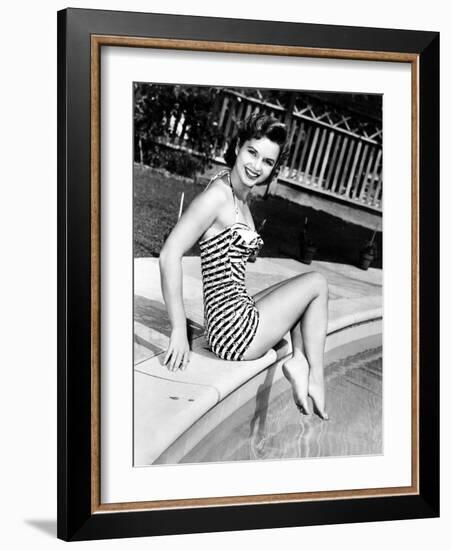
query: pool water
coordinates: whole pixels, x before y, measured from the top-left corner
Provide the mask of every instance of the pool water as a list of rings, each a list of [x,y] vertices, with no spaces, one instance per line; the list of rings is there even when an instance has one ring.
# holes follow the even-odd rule
[[[329,421],[322,421],[316,414],[302,415],[294,404],[291,387],[283,377],[271,389],[263,389],[253,398],[231,415],[198,443],[181,461],[185,463],[202,462],[214,462],[340,456],[382,454],[382,350],[380,334],[377,339],[366,339],[366,348],[362,349],[362,339],[357,346],[352,343],[342,347],[348,353],[340,358],[333,354],[329,359],[325,373]]]

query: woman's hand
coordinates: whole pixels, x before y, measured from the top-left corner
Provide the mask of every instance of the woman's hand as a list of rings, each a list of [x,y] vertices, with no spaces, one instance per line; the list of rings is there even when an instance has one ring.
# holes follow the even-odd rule
[[[189,362],[190,349],[189,346],[186,329],[179,329],[175,328],[172,331],[167,351],[164,359],[163,364],[166,365],[168,370],[172,371],[181,370],[185,370]]]
[[[195,198],[172,230],[161,251],[159,259],[162,292],[171,325],[173,327],[167,351],[164,359],[164,363],[170,371],[185,370],[189,360],[189,346],[186,327],[186,314],[183,301],[182,266],[182,259],[184,255],[214,222],[224,207],[228,204],[230,189],[219,181],[217,185],[213,185]]]

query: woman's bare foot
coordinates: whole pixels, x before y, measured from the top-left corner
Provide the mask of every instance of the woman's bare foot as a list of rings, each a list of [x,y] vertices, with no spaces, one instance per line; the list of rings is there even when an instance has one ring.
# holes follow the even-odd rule
[[[310,414],[307,396],[309,380],[309,366],[305,357],[299,356],[288,359],[285,363],[282,368],[284,375],[292,385],[294,401],[296,405],[303,414]]]
[[[325,410],[325,397],[324,380],[324,376],[322,372],[320,375],[314,374],[310,371],[308,382],[308,394],[311,398],[313,403],[314,411],[317,414],[324,420],[329,420],[329,417]]]

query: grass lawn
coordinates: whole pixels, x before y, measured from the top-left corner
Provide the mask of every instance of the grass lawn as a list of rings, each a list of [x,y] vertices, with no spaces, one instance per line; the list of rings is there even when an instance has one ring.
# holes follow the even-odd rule
[[[332,215],[293,203],[278,197],[270,197],[266,199],[255,197],[252,201],[251,210],[257,229],[265,218],[266,223],[262,233],[264,244],[259,256],[278,257],[299,257],[299,238],[306,215],[309,220],[309,235],[319,247],[314,259],[356,265],[361,246],[371,237],[371,230],[345,221]],[[184,209],[204,187],[204,183],[199,184],[135,164],[134,179],[134,257],[158,256],[165,238],[176,222],[177,218],[181,193],[185,191]],[[378,254],[371,267],[382,267],[382,233],[376,235]],[[199,249],[196,244],[186,255],[199,255]]]

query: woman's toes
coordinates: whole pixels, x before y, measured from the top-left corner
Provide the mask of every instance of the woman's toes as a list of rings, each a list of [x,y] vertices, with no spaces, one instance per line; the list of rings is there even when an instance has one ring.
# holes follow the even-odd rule
[[[296,406],[301,413],[306,415],[310,415],[310,412],[307,398],[302,398],[296,394],[296,393],[293,389],[293,399],[295,403]]]
[[[329,420],[329,417],[325,410],[325,406],[324,387],[322,386],[318,388],[314,386],[310,385],[309,388],[308,394],[311,398],[313,403],[314,411],[319,416],[324,420]]]
[[[310,414],[307,395],[308,387],[308,374],[309,370],[307,361],[302,358],[290,358],[283,366],[283,373],[290,383],[292,387],[294,401],[299,410],[304,414]]]
[[[324,409],[321,409],[315,406],[315,413],[321,418],[326,421],[329,420],[329,416],[328,415],[325,411]]]

